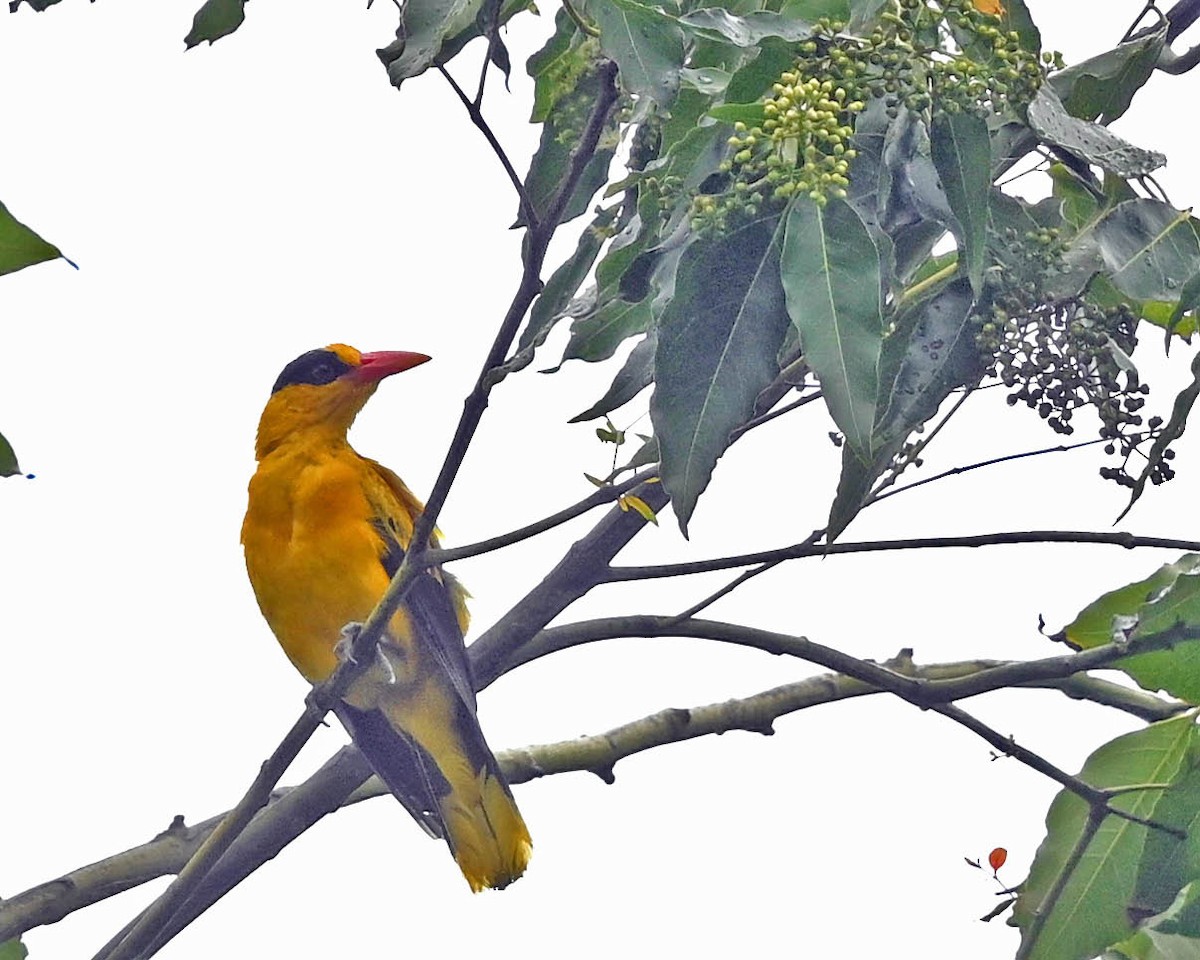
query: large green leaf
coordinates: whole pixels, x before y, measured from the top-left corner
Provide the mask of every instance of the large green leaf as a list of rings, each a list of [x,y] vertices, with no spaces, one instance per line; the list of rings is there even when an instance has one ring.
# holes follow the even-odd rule
[[[192,26],[185,38],[185,47],[189,49],[205,41],[211,44],[238,29],[244,21],[246,0],[206,0],[194,17]]]
[[[958,237],[962,251],[962,263],[973,290],[978,294],[981,288],[986,257],[986,237],[989,192],[991,187],[989,138],[986,122],[972,113],[961,112],[936,116],[931,131],[931,150],[933,162],[941,178],[943,188],[958,225]]]
[[[632,0],[596,0],[586,8],[600,29],[600,43],[603,53],[617,63],[623,88],[628,92],[653,98],[663,108],[669,107],[678,92],[680,79],[679,75],[685,59],[684,34],[675,22],[658,9]]]
[[[1126,910],[1133,900],[1148,828],[1111,815],[1106,817],[1073,868],[1059,899],[1051,905],[1045,901],[1061,872],[1068,868],[1072,851],[1084,833],[1090,809],[1078,796],[1065,790],[1054,799],[1047,816],[1047,834],[1037,853],[1014,910],[1014,922],[1022,929],[1024,955],[1031,960],[1086,960],[1129,936],[1134,927]],[[1195,738],[1194,718],[1188,713],[1118,738],[1101,747],[1089,757],[1078,777],[1094,787],[1171,784],[1188,772],[1185,762]],[[1125,792],[1112,801],[1114,806],[1144,818],[1153,818],[1165,794],[1163,789]],[[1039,933],[1034,933],[1036,914],[1046,915]]]
[[[1030,126],[1044,143],[1060,147],[1089,162],[1126,179],[1146,176],[1165,164],[1166,158],[1163,154],[1134,146],[1099,124],[1070,115],[1052,86],[1043,84],[1028,107],[1027,115]]]
[[[1194,733],[1188,756],[1177,784],[1165,793],[1155,809],[1156,821],[1184,831],[1186,835],[1183,839],[1161,830],[1152,830],[1147,837],[1135,892],[1129,908],[1141,918],[1158,915],[1171,908],[1178,894],[1187,886],[1200,878],[1200,742]],[[1175,917],[1175,930],[1188,929],[1192,936],[1200,935],[1198,910],[1178,910]],[[1200,954],[1200,943],[1192,945]]]
[[[62,256],[59,249],[45,240],[35,232],[12,216],[4,204],[0,202],[0,275],[13,272],[38,263],[54,259]]]
[[[1097,56],[1071,66],[1051,76],[1049,83],[1057,92],[1071,115],[1084,120],[1098,120],[1106,125],[1125,113],[1133,96],[1153,73],[1164,44],[1168,22],[1161,17],[1158,28],[1148,35],[1122,44]]]
[[[730,434],[752,416],[756,398],[778,373],[776,357],[789,321],[778,269],[784,229],[779,217],[757,217],[722,235],[697,239],[683,253],[677,271],[674,297],[667,305],[659,323],[653,394],[650,410],[662,458],[662,480],[685,536],[689,520],[718,460],[728,446]]]
[[[1139,198],[1118,204],[1094,227],[1093,236],[1113,284],[1124,294],[1137,300],[1173,301],[1178,299],[1187,280],[1200,269],[1200,242],[1197,235],[1198,222],[1188,214],[1158,200]]]
[[[785,216],[786,231],[782,257],[782,275],[789,316],[798,331],[808,364],[818,377],[829,410],[852,450],[866,462],[873,457],[872,437],[879,386],[879,365],[884,333],[882,291],[884,260],[874,237],[855,210],[844,201],[833,200],[823,207],[804,197],[792,202]]]

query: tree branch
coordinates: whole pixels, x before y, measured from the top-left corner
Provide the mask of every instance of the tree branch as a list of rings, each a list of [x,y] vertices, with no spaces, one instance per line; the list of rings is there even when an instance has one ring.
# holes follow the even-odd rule
[[[843,675],[827,674],[784,685],[755,695],[683,711],[668,710],[618,726],[604,734],[501,752],[497,756],[509,782],[517,784],[544,776],[587,770],[609,778],[618,760],[658,746],[739,729],[767,734],[777,718],[808,708],[851,698],[882,693],[881,689]],[[215,901],[324,816],[344,806],[388,793],[356,748],[347,745],[302,785],[280,788],[180,910],[147,947],[151,954]],[[0,943],[33,928],[59,921],[78,910],[162,876],[178,873],[227,814],[222,814],[188,827],[179,819],[149,842],[83,867],[0,902]],[[1149,722],[1175,715],[1187,706],[1091,676],[1036,679],[1027,684],[1124,710]],[[883,665],[898,674],[927,682],[962,681],[1012,664],[1003,661],[979,660],[924,665],[914,664],[906,649]],[[689,715],[686,723],[681,722],[680,712]]]
[[[479,129],[497,156],[517,193],[522,211],[528,224],[534,225],[538,222],[537,215],[523,182],[510,161],[507,154],[482,114],[481,107],[484,80],[490,56],[490,50],[485,60],[479,88],[479,100],[472,101],[443,64],[436,65],[438,70],[446,80],[460,100],[467,111],[473,124]]]
[[[1119,546],[1128,549],[1147,547],[1189,551],[1200,551],[1200,541],[1135,535],[1123,532],[1070,531],[1043,531],[1010,532],[952,537],[919,538],[819,545],[801,543],[773,550],[690,562],[642,566],[610,566],[606,575],[607,582],[679,576],[765,563],[772,561],[831,555],[933,548],[972,548],[997,545],[1031,543],[1083,543]]]
[[[600,488],[575,504],[526,526],[482,541],[457,547],[432,549],[426,553],[426,560],[429,564],[437,566],[491,552],[538,535],[563,524],[597,507],[614,501],[629,491],[657,475],[657,470],[653,469],[638,473],[624,481]]]
[[[229,812],[205,839],[169,887],[124,931],[106,945],[97,956],[98,960],[130,960],[144,956],[147,946],[168,922],[174,918],[225,853],[247,827],[257,812],[269,802],[274,787],[307,742],[323,722],[323,718],[363,669],[374,660],[376,643],[361,629],[353,638],[349,655],[342,658],[329,678],[313,687],[304,712],[262,767],[240,802]]]

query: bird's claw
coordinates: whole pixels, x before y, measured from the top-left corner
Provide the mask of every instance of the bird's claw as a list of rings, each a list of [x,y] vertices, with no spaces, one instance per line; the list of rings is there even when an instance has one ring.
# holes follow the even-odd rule
[[[334,654],[339,662],[358,663],[353,654],[355,641],[363,629],[364,623],[353,621],[346,624],[341,628],[339,640],[335,643]]]

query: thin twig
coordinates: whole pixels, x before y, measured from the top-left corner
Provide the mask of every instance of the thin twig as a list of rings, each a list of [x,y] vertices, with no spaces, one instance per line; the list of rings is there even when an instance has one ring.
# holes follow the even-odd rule
[[[998,457],[948,469],[940,473],[891,490],[883,491],[871,499],[873,504],[895,495],[948,477],[1007,462],[1051,453],[1064,452],[1111,441],[1104,438],[1097,438],[1072,444],[1060,445]]]
[[[614,501],[624,494],[657,475],[657,469],[647,469],[621,482],[598,488],[590,495],[571,506],[525,526],[485,540],[457,547],[432,549],[427,552],[426,559],[429,564],[437,566],[495,551],[538,535],[572,520],[597,507]]]
[[[813,545],[801,543],[774,550],[695,561],[645,566],[610,566],[605,577],[610,582],[680,576],[753,565],[776,560],[798,559],[807,557],[917,549],[966,548],[1032,543],[1101,544],[1131,549],[1145,547],[1200,552],[1200,541],[1136,535],[1124,532],[1039,530],[1010,532],[952,537],[936,537]]]
[[[466,109],[473,123],[482,133],[502,165],[518,195],[521,208],[527,222],[531,227],[538,223],[537,215],[524,184],[490,126],[482,115],[479,104],[469,98],[443,64],[437,64],[437,69],[447,81]],[[485,58],[485,70],[488,62]]]

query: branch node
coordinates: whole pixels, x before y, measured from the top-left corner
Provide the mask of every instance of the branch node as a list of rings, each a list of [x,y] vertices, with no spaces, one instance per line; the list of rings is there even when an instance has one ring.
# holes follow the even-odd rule
[[[606,766],[588,767],[588,772],[592,773],[599,778],[606,784],[612,786],[615,782],[615,773],[613,765],[604,765]]]

